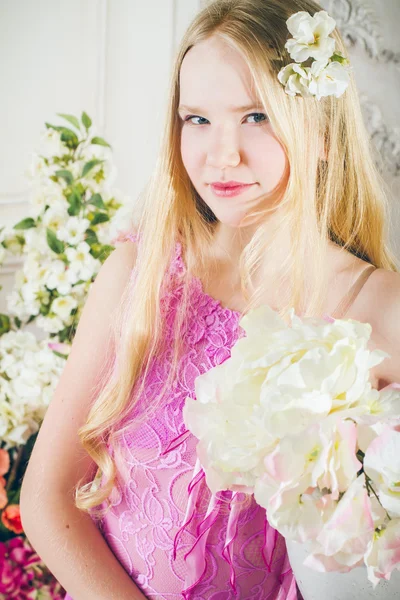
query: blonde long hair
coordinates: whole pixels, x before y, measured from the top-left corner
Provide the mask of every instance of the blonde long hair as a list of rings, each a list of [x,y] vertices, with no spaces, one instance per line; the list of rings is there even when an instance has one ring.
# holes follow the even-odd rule
[[[101,516],[104,510],[93,510],[105,501],[107,508],[116,477],[115,462],[107,447],[121,431],[143,390],[150,363],[163,348],[164,326],[159,301],[173,283],[166,275],[177,241],[181,242],[186,266],[181,281],[183,292],[174,328],[173,366],[164,387],[165,392],[173,381],[181,348],[180,335],[185,319],[190,278],[198,265],[205,273],[210,260],[210,247],[218,220],[194,189],[184,167],[180,152],[180,124],[177,114],[179,99],[179,75],[182,62],[189,48],[215,34],[242,54],[250,69],[256,90],[279,140],[287,153],[290,169],[289,181],[281,202],[284,216],[279,224],[290,232],[293,250],[282,266],[282,280],[273,284],[279,287],[289,275],[293,283],[289,295],[282,294],[281,316],[292,306],[298,311],[305,285],[303,267],[307,249],[312,248],[313,264],[307,275],[311,293],[304,315],[320,314],[326,282],[324,264],[329,240],[378,267],[398,271],[394,256],[386,245],[388,208],[383,183],[375,166],[353,79],[346,93],[340,98],[329,97],[321,100],[288,97],[277,79],[278,70],[291,61],[284,47],[289,36],[286,22],[290,15],[300,10],[315,14],[321,7],[309,0],[216,0],[201,11],[190,25],[180,45],[173,69],[164,132],[155,171],[144,193],[144,206],[138,227],[140,238],[135,274],[124,292],[114,333],[118,368],[107,376],[79,434],[83,446],[98,466],[104,485],[78,482],[75,498],[77,507]],[[258,213],[259,225],[250,242],[244,247],[239,264],[242,289],[247,302],[244,314],[259,304],[269,287],[267,280],[260,286],[253,286],[252,276],[266,251],[273,251],[273,238],[266,236],[265,211]],[[334,31],[337,47],[345,56],[346,51],[339,33]],[[158,407],[155,402],[134,423],[144,420]],[[325,147],[325,158],[321,160],[321,140]]]

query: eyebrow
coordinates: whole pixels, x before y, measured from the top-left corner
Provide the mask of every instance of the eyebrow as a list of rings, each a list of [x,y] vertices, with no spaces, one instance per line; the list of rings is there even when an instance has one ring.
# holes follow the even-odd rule
[[[236,113],[245,112],[254,109],[263,109],[263,107],[260,103],[256,103],[248,105],[240,106],[228,106],[228,108],[231,112]],[[181,105],[178,107],[178,111],[185,110],[195,113],[202,113],[205,111],[200,108],[196,107],[190,107],[186,105]]]

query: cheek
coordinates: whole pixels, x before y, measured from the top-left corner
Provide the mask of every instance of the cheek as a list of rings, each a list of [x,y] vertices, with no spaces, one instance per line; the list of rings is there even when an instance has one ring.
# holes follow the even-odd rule
[[[254,140],[248,150],[251,163],[255,173],[260,178],[260,182],[270,189],[273,189],[280,182],[288,177],[289,167],[286,154],[282,146],[274,136],[270,135],[266,135]]]
[[[181,154],[183,163],[186,170],[190,177],[192,177],[200,167],[201,155],[202,151],[200,147],[199,141],[195,139],[195,136],[191,135],[187,130],[183,130],[181,137]]]

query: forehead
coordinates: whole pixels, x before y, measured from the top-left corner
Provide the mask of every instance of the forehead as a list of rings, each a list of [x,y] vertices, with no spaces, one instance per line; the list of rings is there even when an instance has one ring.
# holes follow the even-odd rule
[[[253,79],[249,68],[241,54],[220,38],[214,36],[193,46],[187,53],[182,63],[180,73],[180,103],[191,105],[210,105],[245,104],[258,100],[255,92]]]

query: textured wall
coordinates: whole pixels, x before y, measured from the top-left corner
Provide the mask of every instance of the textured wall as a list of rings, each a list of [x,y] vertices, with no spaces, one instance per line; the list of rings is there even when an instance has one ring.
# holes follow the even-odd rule
[[[398,34],[398,25],[400,21],[400,0],[321,0],[320,4],[336,19],[339,28],[347,43],[354,73],[360,93],[367,127],[383,160],[383,174],[388,186],[391,210],[391,237],[400,258],[400,82],[400,38]]]

